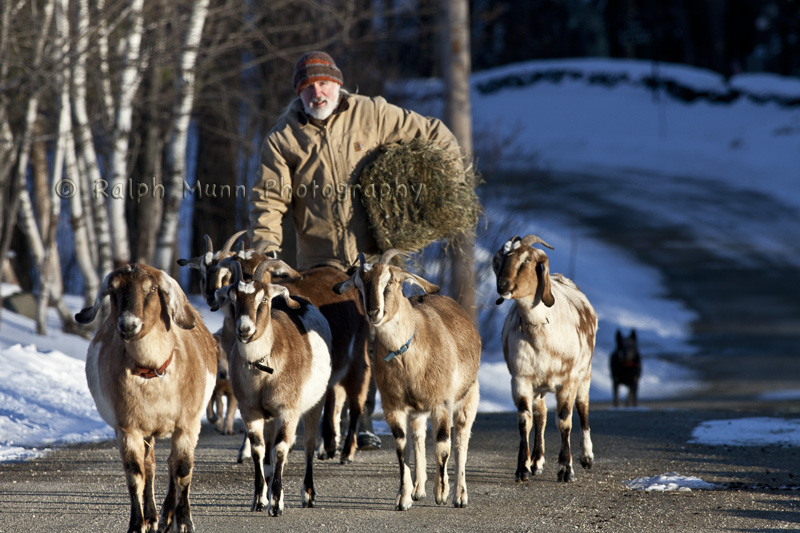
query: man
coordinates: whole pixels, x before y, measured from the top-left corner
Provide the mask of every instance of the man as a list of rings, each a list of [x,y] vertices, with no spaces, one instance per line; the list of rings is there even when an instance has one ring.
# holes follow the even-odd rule
[[[419,138],[436,142],[459,158],[461,153],[455,137],[441,121],[389,104],[381,97],[369,97],[351,94],[342,88],[344,75],[326,52],[314,51],[303,55],[295,64],[293,87],[298,97],[288,106],[264,141],[261,152],[261,176],[254,184],[249,200],[250,232],[254,246],[263,240],[283,244],[282,220],[290,211],[296,232],[296,265],[301,271],[319,265],[328,265],[345,270],[354,265],[359,252],[364,252],[368,258],[380,252],[370,229],[368,218],[359,198],[358,180],[362,170],[382,146],[407,142]],[[368,432],[358,435],[359,448],[380,447],[380,440],[371,433],[371,415],[374,405],[374,383],[362,425]]]
[[[332,265],[345,270],[355,263],[359,251],[367,255],[379,253],[366,213],[360,201],[357,184],[360,173],[380,147],[419,138],[434,141],[460,158],[460,149],[454,136],[440,120],[423,116],[388,103],[382,98],[350,94],[342,88],[343,75],[331,57],[323,52],[308,52],[299,59],[294,70],[293,86],[298,97],[287,108],[263,143],[261,153],[261,178],[255,183],[250,196],[250,229],[254,244],[266,240],[283,243],[281,220],[291,211],[295,227],[297,248],[296,267],[302,270],[318,265]]]

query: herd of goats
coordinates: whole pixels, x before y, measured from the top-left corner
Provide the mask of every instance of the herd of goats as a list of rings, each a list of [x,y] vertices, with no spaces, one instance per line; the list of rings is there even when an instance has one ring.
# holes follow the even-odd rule
[[[206,235],[207,253],[178,264],[199,270],[203,294],[211,310],[224,313],[223,328],[212,336],[176,281],[165,272],[143,264],[132,264],[107,274],[93,303],[75,316],[79,323],[91,323],[109,298],[106,317],[90,344],[86,361],[87,382],[101,417],[115,430],[131,501],[129,531],[193,531],[188,495],[203,411],[228,393],[228,415],[218,409],[220,430],[231,432],[237,406],[247,430],[239,458],[251,455],[256,473],[251,510],[278,516],[284,511],[283,471],[301,418],[304,426],[305,470],[301,494],[303,507],[315,506],[313,465],[317,447],[317,428],[321,426],[320,457],[353,461],[358,425],[373,378],[380,394],[383,413],[394,438],[400,469],[400,485],[395,502],[396,510],[406,510],[426,493],[425,432],[429,420],[435,437],[435,502],[444,505],[450,492],[447,465],[451,450],[451,427],[455,434],[455,488],[451,503],[458,508],[468,504],[465,470],[469,440],[479,401],[478,373],[482,339],[468,315],[452,298],[437,294],[439,287],[391,262],[398,250],[388,250],[373,264],[359,253],[359,264],[351,276],[333,267],[316,267],[301,273],[264,253],[265,247],[233,250],[239,231],[217,252]],[[581,428],[581,466],[591,468],[594,459],[588,419],[591,368],[598,318],[589,301],[573,282],[559,274],[550,274],[547,254],[534,245],[550,246],[534,234],[505,241],[492,260],[497,280],[498,304],[513,299],[502,332],[503,350],[510,374],[521,439],[515,478],[519,483],[544,470],[545,393],[556,393],[556,418],[561,437],[558,479],[567,482],[574,480],[570,442],[573,406],[577,407]],[[171,435],[168,491],[159,515],[154,498],[155,438]],[[414,478],[405,458],[409,430],[415,455]],[[339,432],[346,399],[349,421],[341,452]],[[405,297],[403,284],[417,285],[426,294]],[[531,451],[529,432],[535,428]]]

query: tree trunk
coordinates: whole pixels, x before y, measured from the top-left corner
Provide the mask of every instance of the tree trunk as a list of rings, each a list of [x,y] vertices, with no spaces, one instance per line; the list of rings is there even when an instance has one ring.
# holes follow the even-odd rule
[[[472,126],[469,78],[471,70],[470,62],[469,13],[468,0],[447,0],[445,14],[446,42],[444,48],[443,66],[445,83],[445,121],[456,136],[467,161],[471,161],[473,149],[472,142]],[[475,302],[474,237],[465,235],[454,242],[453,253],[451,292],[476,324],[477,322],[477,310]]]
[[[109,224],[104,200],[101,195],[95,205],[95,209],[88,209],[92,205],[89,199],[95,184],[100,184],[102,179],[88,115],[86,99],[87,72],[86,67],[89,46],[90,16],[88,0],[80,0],[78,9],[76,52],[72,72],[72,104],[80,148],[80,160],[75,163],[84,170],[75,177],[77,193],[71,200],[72,226],[75,237],[76,254],[84,280],[84,294],[93,298],[99,285],[98,272],[105,274],[113,269]],[[92,214],[93,225],[83,218],[84,211]],[[108,111],[113,113],[113,101]],[[86,176],[85,181],[81,181],[81,176]],[[97,250],[97,254],[93,254],[92,250]]]
[[[19,149],[16,161],[17,165],[11,178],[11,185],[8,202],[4,205],[9,207],[4,210],[5,217],[3,222],[2,235],[0,235],[0,259],[7,256],[17,219],[21,208],[22,200],[26,198],[28,207],[30,207],[30,200],[26,187],[26,173],[28,166],[33,136],[33,127],[37,118],[42,84],[37,84],[35,89],[28,99],[24,121],[19,143]],[[50,0],[43,5],[40,31],[34,51],[31,71],[36,74],[41,74],[45,45],[47,41],[53,16],[54,6],[54,1]],[[0,269],[0,282],[2,282],[2,269]]]
[[[124,65],[121,76],[119,100],[116,110],[113,138],[113,154],[111,160],[111,171],[109,207],[112,235],[112,240],[115,266],[120,266],[130,262],[130,246],[126,216],[126,205],[128,169],[128,158],[129,140],[132,127],[133,101],[141,79],[140,68],[140,48],[143,31],[143,0],[132,0],[129,14],[131,25],[125,42],[123,59]]]
[[[178,227],[178,216],[183,190],[183,182],[185,178],[186,144],[195,91],[195,70],[197,53],[208,11],[209,0],[199,0],[194,4],[184,44],[181,62],[180,87],[173,114],[173,124],[167,156],[167,191],[161,228],[159,233],[153,265],[170,273],[173,266]]]

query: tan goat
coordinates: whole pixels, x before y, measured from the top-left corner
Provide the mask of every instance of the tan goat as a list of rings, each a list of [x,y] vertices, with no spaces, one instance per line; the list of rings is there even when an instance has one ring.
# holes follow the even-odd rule
[[[255,486],[251,511],[267,510],[272,516],[282,515],[284,507],[283,472],[289,453],[294,443],[297,425],[302,417],[304,428],[305,474],[302,489],[303,507],[313,507],[315,500],[313,477],[313,463],[317,428],[323,405],[322,401],[331,372],[330,350],[331,332],[322,314],[306,300],[292,298],[285,287],[258,281],[264,274],[266,265],[256,270],[253,281],[244,281],[239,263],[234,261],[231,265],[234,273],[231,284],[216,291],[217,303],[234,322],[237,341],[230,355],[230,377],[251,445],[255,474]],[[264,459],[272,468],[271,473],[264,469]]]
[[[371,367],[367,350],[369,327],[358,305],[357,297],[351,294],[338,295],[329,290],[333,285],[348,279],[347,274],[333,267],[325,266],[316,267],[303,272],[296,271],[280,260],[269,258],[257,250],[242,250],[209,267],[205,278],[208,285],[205,291],[207,295],[231,281],[232,262],[240,263],[245,280],[250,280],[257,265],[266,265],[261,282],[272,282],[287,287],[290,293],[307,299],[318,308],[328,322],[333,335],[331,353],[332,371],[326,396],[322,428],[322,441],[319,457],[323,459],[334,458],[340,441],[340,420],[345,398],[349,405],[349,419],[348,430],[340,457],[340,463],[349,463],[353,461],[357,445],[356,440],[359,419],[364,410],[371,378]],[[249,449],[245,441],[239,452],[239,463],[249,456]],[[233,327],[232,322],[226,317],[223,332]]]
[[[195,449],[201,425],[202,414],[214,387],[216,370],[216,344],[197,313],[191,306],[177,282],[163,272],[147,265],[133,264],[116,270],[107,276],[100,287],[94,306],[84,309],[74,317],[82,325],[92,322],[105,297],[110,295],[111,311],[90,343],[86,361],[86,374],[89,387],[100,415],[115,431],[131,500],[129,531],[193,530],[189,500]],[[158,519],[154,497],[155,457],[155,438],[170,435],[172,440],[169,462],[169,487]]]
[[[561,438],[558,479],[565,482],[574,481],[570,443],[573,405],[577,407],[581,428],[582,467],[591,468],[594,459],[588,419],[591,364],[597,329],[597,316],[589,301],[571,280],[559,274],[550,275],[548,258],[544,251],[532,247],[538,243],[553,249],[536,235],[529,235],[522,239],[515,237],[504,244],[493,258],[493,268],[497,278],[498,305],[507,299],[515,300],[506,318],[502,332],[503,350],[511,378],[513,400],[517,408],[520,439],[516,476],[517,483],[530,479],[532,465],[534,475],[542,474],[544,462],[544,433],[547,411],[544,398],[546,393],[555,393],[557,402],[556,415]],[[532,423],[534,428],[534,448],[530,453],[529,439]]]
[[[359,253],[360,267],[348,280],[333,287],[338,294],[357,287],[368,319],[376,331],[374,373],[385,416],[396,442],[396,452],[400,468],[400,485],[395,503],[396,510],[409,510],[413,500],[424,498],[426,480],[425,443],[426,423],[429,415],[436,441],[436,459],[435,502],[443,505],[449,493],[447,466],[451,448],[451,426],[455,426],[455,444],[457,480],[452,502],[457,507],[464,507],[468,504],[465,470],[469,440],[479,401],[478,371],[481,351],[481,339],[468,315],[454,300],[445,296],[430,294],[406,298],[401,287],[405,281],[418,286],[428,293],[437,293],[440,287],[388,263],[400,251],[388,250],[375,265],[366,263],[364,255]],[[405,457],[408,423],[412,431],[416,458],[414,485]]]

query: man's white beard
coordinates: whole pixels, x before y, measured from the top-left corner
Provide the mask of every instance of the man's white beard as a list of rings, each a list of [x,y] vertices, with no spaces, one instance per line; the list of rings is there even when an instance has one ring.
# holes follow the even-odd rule
[[[312,117],[319,120],[326,120],[333,112],[338,104],[338,97],[334,100],[327,99],[326,104],[322,107],[311,107],[304,104],[304,109],[307,114]]]

